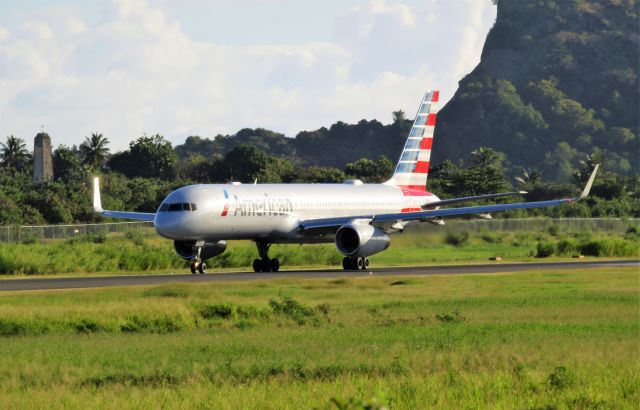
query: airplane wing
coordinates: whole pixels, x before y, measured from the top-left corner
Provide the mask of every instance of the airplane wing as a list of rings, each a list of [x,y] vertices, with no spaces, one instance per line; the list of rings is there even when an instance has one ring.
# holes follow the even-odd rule
[[[437,206],[449,205],[451,204],[479,200],[490,199],[509,196],[524,195],[529,192],[523,191],[517,191],[515,192],[510,192],[491,194],[475,196],[464,197],[448,199],[428,203],[422,206],[423,209],[428,209]]]
[[[482,214],[506,211],[516,209],[524,209],[554,206],[581,200],[587,197],[593,183],[599,165],[596,165],[587,183],[580,196],[573,198],[542,201],[465,207],[434,210],[429,210],[413,212],[354,216],[305,220],[300,222],[300,229],[311,234],[334,232],[342,226],[354,220],[369,220],[371,225],[375,225],[392,222],[419,221],[424,222],[437,218],[476,214]]]
[[[128,212],[104,210],[102,207],[100,191],[99,178],[95,177],[93,181],[93,207],[95,212],[103,216],[113,218],[126,219],[142,221],[154,221],[155,217],[155,213]]]

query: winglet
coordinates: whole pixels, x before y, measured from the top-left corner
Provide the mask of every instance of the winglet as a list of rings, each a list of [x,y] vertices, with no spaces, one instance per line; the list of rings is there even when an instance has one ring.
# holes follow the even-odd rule
[[[600,164],[596,164],[587,183],[580,196],[579,199],[584,199],[588,196],[595,178],[598,169]]]
[[[95,212],[100,213],[104,212],[104,209],[102,207],[101,203],[100,186],[99,179],[98,177],[94,177],[93,184],[93,207]]]

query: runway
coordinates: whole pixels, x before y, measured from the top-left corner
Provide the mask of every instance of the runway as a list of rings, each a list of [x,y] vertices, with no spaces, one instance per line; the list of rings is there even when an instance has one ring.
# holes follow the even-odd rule
[[[202,283],[232,281],[246,281],[285,278],[326,278],[376,276],[383,277],[474,274],[503,273],[536,270],[589,268],[604,267],[638,267],[640,273],[640,260],[622,260],[617,261],[556,262],[544,263],[502,263],[467,265],[457,265],[379,268],[368,271],[318,270],[272,272],[268,273],[240,272],[211,273],[203,275],[182,274],[142,275],[113,276],[25,278],[0,280],[0,291],[14,291],[70,289],[108,287],[119,286],[134,286],[155,285],[174,282],[187,283]]]

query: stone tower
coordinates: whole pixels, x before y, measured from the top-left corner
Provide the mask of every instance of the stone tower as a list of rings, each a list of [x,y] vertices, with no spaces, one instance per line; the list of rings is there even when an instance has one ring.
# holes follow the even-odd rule
[[[42,182],[50,180],[53,178],[53,170],[52,157],[51,140],[48,134],[42,131],[41,133],[37,134],[34,140],[34,170],[33,177],[35,182]]]

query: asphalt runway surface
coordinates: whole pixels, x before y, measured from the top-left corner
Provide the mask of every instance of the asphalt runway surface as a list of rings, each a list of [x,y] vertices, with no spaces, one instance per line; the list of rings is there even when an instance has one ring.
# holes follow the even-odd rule
[[[232,272],[200,274],[195,275],[184,273],[180,274],[108,276],[70,277],[49,277],[6,279],[0,281],[0,291],[50,290],[57,289],[74,289],[119,286],[134,286],[155,285],[167,283],[202,283],[232,281],[246,281],[285,278],[326,278],[375,276],[382,277],[475,274],[520,272],[534,270],[544,270],[607,267],[637,267],[640,274],[640,260],[621,260],[617,261],[552,262],[548,263],[494,263],[471,265],[458,265],[407,267],[375,268],[365,271],[323,270],[287,271],[263,273],[245,272]]]

